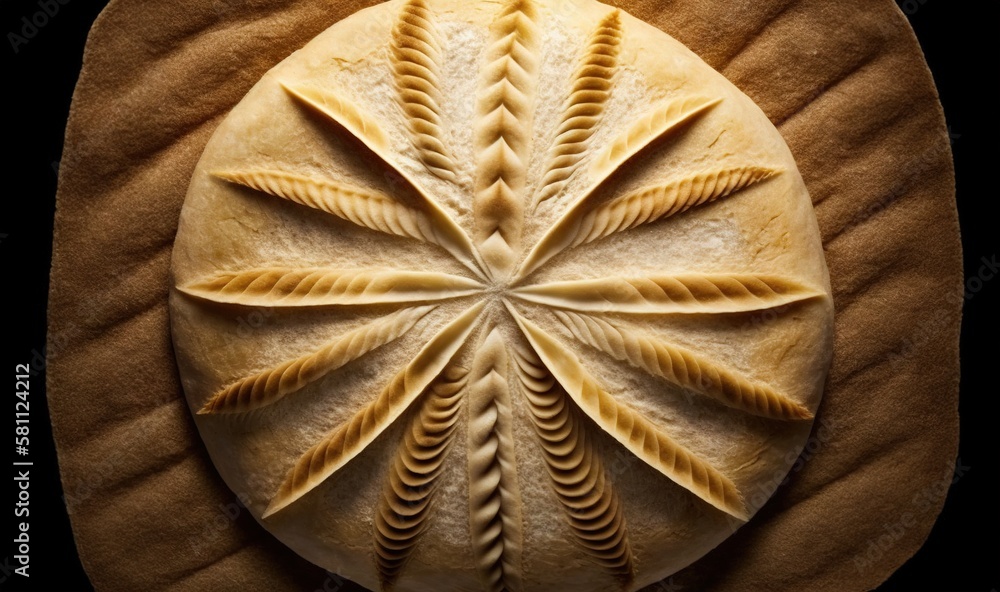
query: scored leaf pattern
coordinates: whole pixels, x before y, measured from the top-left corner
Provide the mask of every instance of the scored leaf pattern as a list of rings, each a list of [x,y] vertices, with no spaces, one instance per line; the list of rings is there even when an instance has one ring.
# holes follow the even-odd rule
[[[272,404],[314,382],[333,371],[408,332],[415,324],[435,307],[431,305],[404,309],[347,333],[316,351],[302,357],[285,362],[276,367],[237,381],[221,390],[206,403],[199,414],[242,413]]]
[[[549,162],[534,201],[535,207],[544,202],[557,196],[563,189],[590,147],[590,141],[611,94],[614,76],[617,70],[621,39],[621,19],[619,11],[615,11],[606,16],[593,34],[589,45],[574,76],[571,94],[565,106],[555,142],[549,153]]]
[[[718,104],[720,100],[714,100],[695,96],[667,100],[658,105],[617,138],[597,156],[592,167],[592,176],[601,180],[605,179],[625,162],[653,143],[663,138],[677,129],[682,124],[692,119]]]
[[[777,171],[761,167],[740,167],[733,169],[721,169],[695,175],[661,185],[647,188],[622,196],[595,208],[582,215],[565,217],[550,230],[534,250],[524,273],[529,273],[565,249],[576,247],[645,224],[651,223],[723,197],[773,176]]]
[[[520,589],[520,564],[522,549],[522,517],[515,458],[513,453],[512,416],[508,382],[509,360],[503,340],[494,328],[476,351],[469,379],[470,400],[469,441],[470,522],[473,548],[484,589],[494,592]]]
[[[444,369],[475,327],[475,322],[482,310],[483,302],[470,308],[435,335],[420,351],[386,386],[374,401],[360,410],[348,421],[340,425],[301,457],[282,485],[263,516],[265,518],[289,505],[310,491],[356,456],[403,413],[428,384]]]
[[[588,428],[562,388],[530,348],[519,348],[515,354],[518,376],[533,419],[554,488],[577,540],[591,558],[618,580],[624,589],[631,582],[634,574],[634,563],[621,501],[614,487],[605,474],[602,461]]]
[[[190,295],[220,302],[250,306],[307,306],[399,303],[448,299],[474,294],[482,289],[482,284],[468,278],[440,273],[387,270],[346,270],[319,268],[282,268],[257,269],[240,272],[222,273],[206,280],[183,286],[179,289]]]
[[[571,312],[555,311],[555,314],[575,338],[618,359],[665,379],[679,386],[713,398],[729,406],[757,415],[779,419],[812,419],[812,414],[800,404],[780,394],[769,386],[755,383],[737,373],[684,348],[638,334],[601,319]]]
[[[446,142],[440,107],[442,97],[439,82],[440,61],[442,52],[435,24],[435,18],[424,0],[410,0],[404,5],[393,33],[392,51],[393,55],[392,66],[399,102],[406,116],[411,137],[421,160],[431,173],[446,181],[454,181],[456,168]]]
[[[451,364],[428,390],[417,415],[413,418],[395,457],[380,499],[375,518],[375,541],[376,561],[379,579],[384,590],[392,587],[416,546],[420,536],[428,526],[431,501],[451,443],[466,385],[467,370]]]
[[[373,118],[364,111],[361,107],[332,91],[310,87],[292,87],[283,85],[289,95],[331,119],[376,152],[387,149],[389,142],[389,137]]]
[[[744,312],[772,308],[820,296],[820,291],[784,277],[744,274],[687,274],[683,275],[658,275],[642,277],[612,277],[549,283],[523,287],[512,291],[512,295],[527,301],[554,307],[580,311],[650,314],[689,313],[721,313]]]
[[[566,234],[572,237],[571,247],[591,242],[618,232],[665,218],[728,195],[774,175],[776,171],[761,167],[740,167],[733,169],[723,169],[702,173],[660,186],[648,188],[623,196],[592,210],[580,218],[573,230],[566,228]]]
[[[303,105],[316,111],[334,124],[334,128],[346,131],[394,170],[396,175],[411,186],[420,198],[425,208],[425,215],[431,220],[436,240],[431,242],[441,245],[458,260],[480,277],[487,277],[481,269],[485,266],[479,252],[473,246],[467,235],[441,208],[436,202],[428,197],[419,184],[412,179],[405,169],[399,167],[389,147],[388,137],[382,129],[359,107],[332,92],[313,88],[283,86],[290,96]]]
[[[704,460],[697,457],[657,428],[648,420],[607,393],[585,368],[577,356],[538,326],[511,309],[512,314],[541,360],[582,411],[629,450],[652,467],[715,507],[741,519],[748,519],[747,511],[741,496],[732,482]]]
[[[549,14],[532,0],[504,0],[494,16],[480,60],[471,163],[456,161],[442,107],[444,62],[449,41],[432,0],[408,0],[399,6],[384,52],[396,102],[405,122],[399,131],[413,149],[396,146],[389,121],[380,121],[342,90],[282,82],[291,105],[316,112],[328,133],[359,144],[404,183],[399,196],[345,183],[334,176],[296,173],[293,165],[263,168],[255,164],[212,173],[219,182],[275,197],[384,235],[437,245],[470,270],[459,276],[430,269],[349,269],[278,264],[258,268],[224,269],[177,286],[187,297],[229,307],[350,308],[378,316],[308,352],[226,380],[201,405],[199,421],[225,421],[233,414],[266,413],[318,392],[345,365],[434,329],[415,356],[386,371],[392,378],[297,458],[262,516],[267,520],[332,478],[405,415],[408,419],[372,513],[372,565],[383,590],[396,587],[426,532],[434,527],[434,497],[460,417],[467,420],[468,526],[475,566],[484,591],[518,590],[523,586],[524,512],[514,438],[516,396],[534,430],[553,495],[581,552],[621,589],[631,588],[642,559],[632,547],[626,522],[627,502],[606,472],[598,435],[603,430],[617,446],[718,511],[743,520],[750,515],[733,477],[615,396],[572,351],[580,343],[652,376],[745,413],[780,421],[811,419],[813,412],[798,399],[804,395],[757,381],[713,358],[633,328],[622,315],[714,315],[773,309],[823,296],[825,291],[794,278],[749,272],[653,274],[645,272],[533,284],[530,275],[558,254],[641,226],[664,224],[690,210],[730,198],[783,173],[767,164],[715,165],[710,150],[697,173],[680,175],[619,196],[606,180],[646,148],[704,119],[707,126],[720,99],[678,92],[649,108],[601,148],[591,142],[603,125],[628,36],[620,12],[610,9],[582,42],[549,149],[532,155],[540,57]],[[458,224],[423,187],[424,182],[449,183],[467,195],[471,229]],[[542,204],[558,210],[554,222],[533,245],[524,245],[525,212]],[[572,339],[564,343],[536,321],[547,307],[552,325]],[[417,155],[416,173],[400,165],[405,153]],[[593,202],[602,188],[611,193],[603,204]],[[462,184],[463,171],[472,171],[473,187]],[[529,187],[528,170],[540,171]],[[532,170],[532,157],[545,159]]]
[[[630,159],[656,141],[678,130],[719,103],[702,97],[685,97],[664,102],[642,118],[627,131],[616,138],[597,158],[591,167],[591,184],[532,249],[520,266],[514,277],[516,281],[529,275],[565,247],[572,239],[567,237],[567,229],[581,224],[578,220],[582,213],[589,205],[589,199],[611,174]]]
[[[482,70],[478,102],[478,116],[474,138],[477,155],[477,170],[473,202],[476,241],[492,276],[507,276],[514,264],[523,231],[524,195],[534,109],[534,98],[538,76],[536,9],[533,0],[512,0],[503,8],[492,26],[493,41],[487,52],[487,61]]]
[[[438,208],[429,204],[427,211],[420,211],[403,205],[388,196],[326,179],[309,177],[286,172],[253,169],[248,171],[216,172],[216,177],[331,214],[365,228],[399,236],[411,238],[441,246],[480,277],[485,278],[476,261],[468,237]]]

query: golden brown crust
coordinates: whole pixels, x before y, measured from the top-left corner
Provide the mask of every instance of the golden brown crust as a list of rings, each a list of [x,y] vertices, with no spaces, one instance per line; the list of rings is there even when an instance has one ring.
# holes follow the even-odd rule
[[[447,138],[443,126],[440,103],[442,99],[439,81],[440,62],[442,53],[433,13],[424,0],[408,0],[401,10],[393,32],[392,51],[393,59],[392,64],[398,102],[407,117],[411,140],[418,151],[421,162],[435,175],[447,181],[455,180],[455,165],[446,143]]]
[[[381,346],[391,342],[407,332],[425,315],[434,309],[433,305],[404,309],[345,334],[316,351],[236,381],[218,392],[204,404],[198,414],[213,414],[242,413],[270,405],[320,379],[329,373]]]
[[[254,170],[217,172],[216,177],[328,213],[362,227],[444,246],[448,244],[439,237],[439,232],[429,216],[418,210],[406,206],[386,195],[330,180],[279,171],[258,169]]]
[[[403,303],[451,299],[473,294],[484,289],[482,284],[469,278],[439,273],[371,269],[367,270],[350,269],[273,267],[234,272],[224,272],[194,283],[178,287],[179,291],[195,297],[216,302],[247,306],[298,307],[363,304]]]
[[[476,566],[485,590],[492,592],[521,589],[523,530],[517,463],[514,455],[511,405],[508,381],[510,361],[503,340],[497,330],[492,328],[475,352],[469,376],[469,504],[471,537]]]
[[[593,435],[563,389],[530,348],[520,347],[515,352],[519,382],[531,413],[554,488],[575,536],[588,555],[617,579],[623,588],[627,588],[634,576],[635,566],[620,496],[607,476]]]
[[[358,412],[347,422],[339,426],[302,456],[288,475],[262,517],[265,518],[286,507],[313,489],[357,455],[403,413],[422,391],[443,369],[469,336],[482,309],[481,304],[470,308],[439,332],[386,386],[375,400]]]
[[[749,519],[745,505],[733,482],[705,461],[694,455],[635,411],[615,400],[582,365],[579,359],[564,346],[532,322],[512,311],[525,336],[543,362],[584,413],[634,454],[663,474],[710,504],[740,520]]]
[[[576,247],[643,224],[648,224],[729,195],[744,188],[764,180],[777,173],[777,171],[762,167],[750,166],[704,172],[621,196],[588,212],[572,222],[572,226],[559,226],[571,240],[568,248]]]
[[[711,100],[696,96],[691,96],[664,102],[639,119],[625,132],[616,137],[595,159],[591,167],[592,184],[590,190],[584,192],[537,244],[521,264],[516,278],[524,278],[558,253],[576,238],[576,233],[568,230],[576,225],[592,192],[622,165],[652,143],[678,128],[717,104],[718,100]]]
[[[387,164],[393,167],[394,159],[390,155],[389,138],[373,118],[361,107],[331,91],[305,86],[293,87],[281,84],[285,91],[297,101],[319,113],[350,134]],[[443,247],[471,270],[484,277],[477,262],[479,258],[468,237],[436,202],[425,195],[418,185],[403,171],[396,169],[396,174],[415,189],[424,207],[424,214],[431,222],[433,240],[425,239]],[[424,221],[409,212],[398,216],[401,220],[414,216],[414,222]],[[322,178],[306,185],[316,184],[328,187],[329,182]],[[379,201],[378,210],[385,202]],[[274,192],[284,197],[284,193]]]
[[[714,398],[727,405],[753,414],[776,419],[813,419],[813,414],[801,404],[777,392],[768,385],[759,384],[731,369],[724,367],[680,346],[661,341],[593,316],[556,310],[555,315],[575,338],[605,352],[613,357],[666,379],[684,389]]]
[[[511,293],[524,300],[553,307],[571,310],[630,313],[635,314],[714,313],[745,312],[779,307],[790,303],[822,296],[823,292],[784,277],[741,274],[679,275],[653,275],[641,277],[608,277],[531,285],[516,289]]]
[[[466,394],[467,370],[450,364],[430,387],[397,450],[376,511],[374,536],[376,564],[382,589],[391,589],[413,552],[431,517],[431,505],[442,465],[450,448],[460,407]]]
[[[680,567],[722,540],[725,516],[744,522],[756,509],[743,495],[789,463],[779,450],[800,445],[820,395],[816,372],[828,357],[829,301],[825,271],[808,200],[790,155],[766,119],[723,79],[674,45],[669,58],[679,77],[670,82],[658,58],[634,50],[648,30],[626,14],[592,3],[580,14],[537,0],[470,5],[446,0],[405,0],[379,8],[381,34],[358,37],[349,51],[337,39],[350,27],[332,31],[270,74],[222,125],[196,173],[178,242],[177,291],[187,295],[176,339],[199,370],[187,388],[200,401],[205,439],[228,481],[260,473],[253,513],[309,559],[329,560],[366,585],[408,590],[440,586],[444,577],[494,591],[564,587],[569,564],[594,577],[589,586],[635,589]],[[220,325],[210,319],[251,307],[280,310],[257,346],[240,342],[230,355],[219,350]],[[778,320],[744,334],[733,331],[735,318],[765,312]],[[636,476],[610,469],[612,458],[626,458],[638,468]],[[387,463],[388,480],[365,476],[367,463]],[[307,333],[313,343],[305,356],[287,353]],[[311,327],[344,326],[333,343]],[[458,431],[465,455],[443,454]],[[566,79],[567,90],[554,92],[541,81]],[[272,405],[296,390],[310,394]],[[467,399],[467,414],[455,414],[459,399]],[[451,376],[458,365],[469,368],[468,377]],[[195,351],[216,362],[201,365]],[[374,541],[360,550],[350,541]]]
[[[538,71],[538,49],[537,10],[533,0],[508,0],[491,27],[492,42],[487,51],[486,62],[482,69],[478,99],[475,138],[477,167],[473,203],[476,242],[493,276],[507,277],[519,254],[524,222],[524,192],[531,139]]]
[[[752,97],[780,127],[817,202],[838,302],[837,359],[817,425],[820,447],[768,504],[767,511],[698,564],[665,584],[692,590],[871,589],[914,552],[929,531],[943,499],[929,507],[885,555],[860,572],[852,560],[859,542],[880,537],[885,508],[907,506],[914,488],[936,486],[954,457],[957,438],[957,342],[962,277],[948,137],[932,82],[906,20],[892,1],[834,2],[823,0],[784,7],[784,2],[721,3],[623,3],[619,6],[680,39]],[[61,162],[47,357],[48,392],[65,491],[83,563],[97,590],[127,588],[310,590],[342,581],[299,558],[249,517],[257,502],[224,529],[208,528],[249,489],[223,468],[231,489],[217,477],[182,400],[175,372],[175,351],[163,336],[169,328],[165,294],[170,246],[192,169],[217,123],[264,73],[328,26],[358,9],[357,3],[289,3],[259,11],[259,6],[197,2],[148,3],[114,0],[91,34]],[[268,340],[287,322],[281,311],[229,310],[233,345],[252,337],[259,349],[232,365],[234,377],[283,358],[267,354]],[[372,13],[371,24],[361,30],[387,44],[396,13]],[[641,529],[648,517],[639,517],[629,466],[616,480],[629,495],[630,527]],[[571,64],[607,8],[591,12],[579,4],[587,20],[566,62]],[[622,60],[631,68],[639,34],[623,12],[627,35]],[[407,569],[401,589],[427,571],[420,558]],[[282,352],[307,351],[326,337],[293,341]],[[430,532],[420,548],[447,557]],[[289,263],[279,258],[236,262],[245,267]],[[748,327],[762,327],[772,316],[746,315]],[[626,467],[612,449],[606,459],[612,472]],[[238,423],[245,430],[259,427],[260,415]],[[887,480],[911,483],[910,489],[881,487]],[[192,300],[174,298],[177,309],[190,312]],[[583,560],[577,573],[598,581]],[[760,361],[741,369],[765,370]]]
[[[564,106],[555,141],[549,152],[548,163],[533,201],[534,208],[542,203],[559,195],[590,148],[590,141],[613,88],[613,80],[617,70],[622,31],[620,12],[616,10],[603,19],[593,33],[589,44],[580,59],[580,64],[574,74],[571,93]]]

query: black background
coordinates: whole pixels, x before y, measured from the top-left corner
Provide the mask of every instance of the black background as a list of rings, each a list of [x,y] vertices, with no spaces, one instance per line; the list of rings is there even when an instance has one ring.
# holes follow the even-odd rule
[[[5,280],[4,363],[9,367],[30,361],[34,352],[43,352],[45,340],[45,316],[57,170],[65,124],[88,30],[105,0],[41,0],[58,5],[60,11],[14,52],[8,33],[21,33],[24,18],[39,12],[39,0],[0,0],[0,28],[5,38],[0,47],[4,68],[6,170],[4,174],[0,247]],[[966,304],[962,335],[961,464],[969,468],[950,490],[945,507],[925,546],[878,591],[996,591],[1000,586],[1000,494],[995,414],[997,354],[996,297],[1000,282],[989,282]],[[899,1],[915,29],[937,83],[950,128],[958,136],[954,149],[967,278],[977,273],[982,259],[997,255],[997,149],[991,143],[1000,137],[996,83],[999,74],[996,25],[1000,24],[999,4],[928,0]],[[78,559],[64,505],[44,399],[44,379],[40,374],[31,381],[32,420],[31,557],[30,581],[0,572],[2,590],[82,591],[91,589]],[[7,542],[0,557],[13,555],[13,543]]]

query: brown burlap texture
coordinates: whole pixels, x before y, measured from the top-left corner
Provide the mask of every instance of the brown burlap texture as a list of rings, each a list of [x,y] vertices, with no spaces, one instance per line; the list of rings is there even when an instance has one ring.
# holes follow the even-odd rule
[[[832,279],[837,313],[834,362],[813,438],[787,482],[750,523],[698,563],[660,585],[660,589],[720,590],[864,590],[878,585],[921,546],[944,501],[957,448],[958,336],[962,295],[960,249],[949,141],[936,93],[913,33],[891,0],[763,0],[755,2],[622,0],[619,6],[683,41],[756,101],[779,128],[792,149],[816,206]],[[306,591],[356,588],[297,557],[258,526],[218,477],[198,437],[179,388],[168,327],[167,291],[171,247],[189,178],[207,140],[220,120],[268,69],[331,24],[370,2],[294,0],[168,0],[156,2],[113,0],[91,32],[69,122],[60,176],[49,314],[49,399],[67,500],[82,560],[97,590],[229,590]],[[248,315],[245,326],[250,335],[261,319]],[[745,492],[752,506],[761,505],[760,492]]]

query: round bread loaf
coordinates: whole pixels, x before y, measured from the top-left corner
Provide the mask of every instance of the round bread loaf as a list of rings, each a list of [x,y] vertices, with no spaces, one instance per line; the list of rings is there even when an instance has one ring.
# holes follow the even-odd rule
[[[308,560],[376,590],[632,590],[661,579],[698,559],[754,515],[784,478],[808,437],[830,360],[832,316],[829,282],[811,202],[788,148],[764,114],[732,84],[668,35],[620,11],[590,0],[478,2],[409,0],[384,3],[339,22],[270,71],[220,125],[201,158],[185,201],[173,255],[172,328],[184,389],[209,453],[223,478],[265,528]]]

